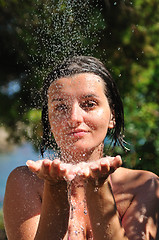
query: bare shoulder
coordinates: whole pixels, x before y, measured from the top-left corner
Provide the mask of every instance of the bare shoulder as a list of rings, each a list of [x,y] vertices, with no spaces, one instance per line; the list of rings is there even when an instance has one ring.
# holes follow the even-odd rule
[[[151,236],[152,239],[159,239],[155,237],[159,235],[158,223],[159,221],[158,217],[159,215],[159,179],[157,175],[153,173],[148,171],[138,170],[134,170],[123,168],[118,168],[112,175],[112,186],[116,202],[120,217],[128,238],[131,239],[143,239],[143,236]],[[149,239],[149,237],[144,237],[144,239]],[[135,237],[138,236],[138,238]]]
[[[24,192],[25,192],[30,189],[30,191],[28,192],[35,191],[41,195],[43,190],[43,180],[39,179],[36,175],[29,170],[27,166],[22,166],[15,168],[10,174],[7,181],[6,193],[9,187],[10,189],[11,187],[12,191],[17,190]]]
[[[122,190],[123,187],[124,189],[124,190],[135,195],[143,190],[148,188],[153,191],[156,190],[156,194],[157,192],[159,195],[159,177],[155,174],[149,171],[141,170],[135,170],[124,168],[120,167],[122,168],[117,169],[112,175],[112,182],[114,190],[116,191]],[[120,185],[120,189],[119,187]]]
[[[123,168],[121,167],[115,171],[112,175],[112,177],[114,184],[120,184],[120,186],[123,185],[129,187],[132,185],[132,186],[137,187],[142,186],[147,183],[151,183],[151,185],[155,184],[157,188],[158,185],[159,187],[159,177],[155,174],[149,171],[141,170],[134,170],[126,168]]]
[[[121,179],[129,176],[130,177],[134,176],[137,177],[135,176],[140,176],[148,178],[154,177],[158,178],[158,176],[154,173],[149,171],[143,170],[138,170],[132,169],[121,167],[119,168],[112,174],[117,175],[118,175],[119,178],[119,175]]]
[[[134,204],[131,203],[140,202],[145,202],[145,205],[151,212],[156,211],[159,207],[159,179],[157,175],[151,172],[147,171],[139,170],[135,170],[124,168],[123,169],[122,167],[118,169],[113,173],[111,178],[112,182],[112,188],[121,219],[123,215],[124,216],[128,209]],[[139,203],[138,206],[140,206],[141,207]]]
[[[3,206],[4,220],[6,230],[8,239],[20,239],[19,237],[22,231],[27,229],[31,229],[30,226],[36,227],[38,223],[41,210],[41,203],[43,188],[43,181],[41,180],[34,174],[29,170],[27,166],[23,166],[15,169],[11,172],[8,178],[6,188]],[[27,233],[31,235],[31,230]],[[14,232],[14,238],[12,237]],[[33,235],[34,233],[36,231],[33,231]]]
[[[4,200],[4,210],[5,212],[5,207],[12,205],[10,204],[14,204],[16,205],[19,201],[19,207],[25,203],[25,204],[31,202],[29,201],[41,202],[43,190],[43,180],[39,179],[36,175],[29,170],[27,166],[22,166],[14,169],[10,174],[8,178],[6,188]]]

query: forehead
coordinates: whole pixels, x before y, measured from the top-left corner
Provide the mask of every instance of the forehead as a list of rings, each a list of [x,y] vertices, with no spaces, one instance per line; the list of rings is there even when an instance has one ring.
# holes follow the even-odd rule
[[[105,92],[105,87],[103,79],[96,75],[92,73],[82,73],[80,74],[76,74],[71,76],[65,77],[60,78],[53,82],[50,86],[48,90],[48,95],[65,94],[72,95],[89,93],[93,93],[100,94]]]

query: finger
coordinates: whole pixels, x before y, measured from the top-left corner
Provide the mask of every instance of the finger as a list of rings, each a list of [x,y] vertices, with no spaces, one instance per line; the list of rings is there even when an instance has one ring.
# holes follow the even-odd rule
[[[59,175],[60,177],[64,177],[68,171],[69,166],[67,165],[69,164],[64,163],[60,163],[59,168]]]
[[[64,165],[66,166],[66,171],[64,177],[66,180],[71,181],[76,178],[77,175],[78,177],[78,172],[80,169],[81,168],[77,165],[69,164]]]
[[[82,169],[79,169],[77,173],[77,175],[82,177],[85,178],[91,177],[91,172],[89,167],[88,166]]]
[[[109,172],[110,170],[110,163],[108,159],[106,158],[102,158],[100,162],[100,170],[102,174],[105,174]]]
[[[90,173],[91,177],[96,178],[98,178],[100,175],[100,165],[94,162],[95,163],[91,163],[90,168]]]
[[[39,172],[42,164],[43,160],[39,160],[35,162],[36,161],[28,160],[26,163],[26,164],[31,171],[36,173]]]
[[[59,174],[61,161],[58,159],[57,159],[53,160],[53,161],[50,168],[50,176],[55,177],[57,177]]]
[[[91,172],[91,176],[94,178],[106,177],[109,175],[110,167],[110,163],[108,159],[107,158],[103,158],[101,159],[100,159],[97,161],[93,163],[92,162],[90,166]]]
[[[120,155],[117,155],[117,156],[112,159],[111,158],[110,164],[110,168],[111,170],[109,171],[114,171],[122,165],[122,160]]]
[[[69,170],[71,169],[73,165],[61,162],[59,159],[55,159],[52,164],[50,172],[51,177],[54,179],[59,180],[57,181],[62,180],[70,181],[74,178],[74,174],[71,173],[73,172]]]
[[[82,162],[77,165],[78,167],[77,171],[77,175],[81,177],[86,178],[90,176],[90,163]]]
[[[39,177],[46,178],[50,177],[50,168],[52,161],[48,159],[44,159],[46,160],[43,160],[41,168],[38,175]]]
[[[116,168],[120,167],[122,164],[122,160],[120,155],[117,155],[114,160],[115,162]]]

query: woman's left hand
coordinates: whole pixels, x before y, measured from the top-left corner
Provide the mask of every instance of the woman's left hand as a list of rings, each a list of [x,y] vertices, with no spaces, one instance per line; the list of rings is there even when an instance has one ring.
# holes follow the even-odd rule
[[[81,169],[76,173],[86,179],[90,179],[88,178],[95,179],[106,178],[118,168],[122,165],[122,161],[120,156],[118,155],[115,157],[110,157],[108,156],[100,159],[93,162],[87,162],[89,163],[83,162],[85,163],[79,163],[78,166]]]

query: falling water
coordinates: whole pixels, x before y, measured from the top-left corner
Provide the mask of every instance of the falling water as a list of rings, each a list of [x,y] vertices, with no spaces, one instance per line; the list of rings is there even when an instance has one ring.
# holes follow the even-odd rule
[[[103,31],[105,28],[105,20],[103,19],[101,2],[98,0],[74,0],[76,1],[68,0],[35,0],[33,3],[32,11],[26,14],[26,31],[28,35],[27,40],[27,46],[29,50],[29,65],[31,69],[27,73],[29,76],[27,84],[31,86],[30,90],[32,101],[32,106],[35,108],[41,108],[41,101],[39,89],[42,85],[43,80],[54,67],[66,58],[75,55],[95,55],[99,56],[98,50],[98,46],[103,35]],[[35,141],[34,145],[37,145]]]
[[[31,13],[32,23],[30,27],[32,30],[32,35],[35,42],[29,43],[28,41],[28,46],[32,48],[31,52],[37,52],[30,55],[32,63],[36,66],[37,74],[41,73],[45,75],[51,68],[65,58],[69,56],[82,54],[89,55],[96,51],[102,35],[98,31],[104,29],[105,25],[101,13],[101,7],[99,1],[81,0],[77,0],[73,1],[69,0],[44,0],[46,1],[35,0],[34,11]]]
[[[70,56],[79,55],[92,55],[98,52],[98,46],[102,37],[102,31],[105,27],[104,19],[102,18],[100,2],[96,1],[86,0],[77,0],[73,1],[69,0],[34,0],[34,9],[32,13],[30,13],[31,22],[26,20],[26,26],[30,28],[32,36],[33,41],[31,43],[28,37],[28,46],[30,49],[30,64],[32,67],[34,73],[34,77],[39,81],[45,78],[47,74],[51,71],[54,66],[66,58]],[[71,183],[67,181],[68,191],[68,200],[70,204],[70,219],[73,219],[74,213],[74,208],[73,203],[71,199]],[[84,214],[87,215],[86,200],[83,200],[84,206]],[[35,99],[39,92],[35,90],[33,96]],[[52,159],[55,157],[50,154],[48,157]]]

